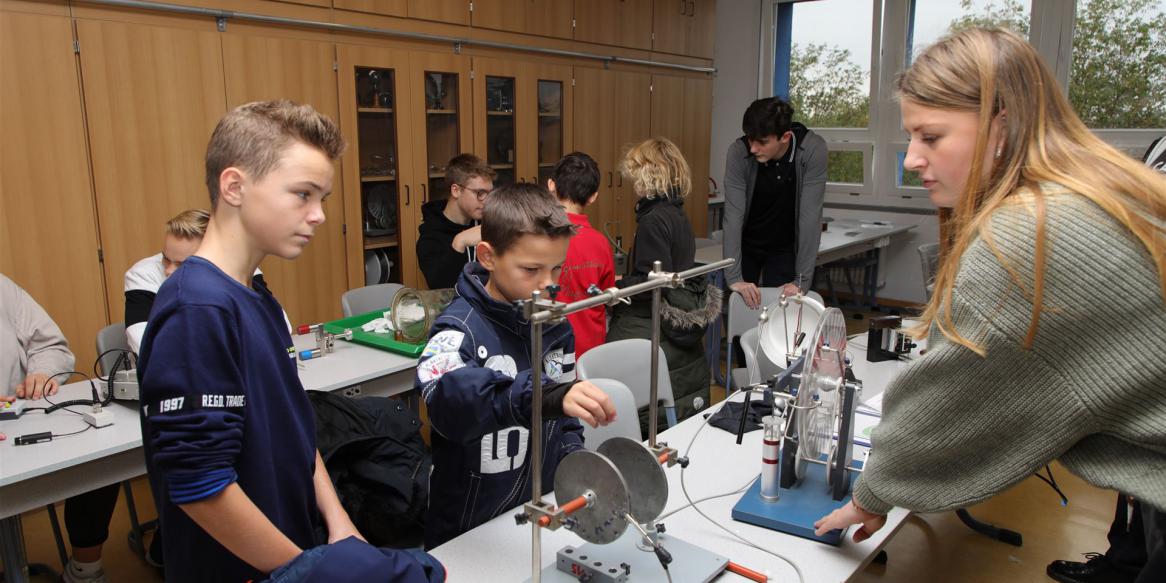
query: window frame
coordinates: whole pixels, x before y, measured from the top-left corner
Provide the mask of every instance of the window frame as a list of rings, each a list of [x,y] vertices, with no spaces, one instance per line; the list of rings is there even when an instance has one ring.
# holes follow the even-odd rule
[[[864,180],[862,185],[827,182],[826,204],[859,204],[889,208],[932,209],[926,188],[898,186],[898,153],[907,150],[907,137],[901,127],[899,107],[894,97],[894,83],[897,73],[904,67],[908,53],[914,7],[919,0],[872,0],[872,32],[870,92],[870,120],[867,128],[810,128],[826,140],[829,151],[864,151]],[[1072,46],[1076,15],[1076,3],[1059,0],[1031,0],[1029,40],[1050,66],[1063,91],[1067,91],[1072,60]],[[798,2],[819,0],[764,0],[762,7],[762,19],[768,26],[761,38],[758,83],[758,98],[788,92],[789,46],[784,48],[785,63],[777,63],[779,39],[789,43],[792,21],[792,5]],[[1154,139],[1166,133],[1166,128],[1137,129],[1090,128],[1099,138],[1120,149],[1139,156]],[[777,87],[782,65],[786,74],[784,87]]]

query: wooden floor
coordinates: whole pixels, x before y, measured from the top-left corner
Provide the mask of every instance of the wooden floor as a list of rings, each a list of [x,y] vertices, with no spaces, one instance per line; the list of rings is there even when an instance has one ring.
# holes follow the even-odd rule
[[[1080,559],[1081,553],[1106,550],[1105,535],[1112,517],[1116,494],[1094,488],[1078,479],[1059,466],[1053,466],[1054,475],[1071,502],[1064,508],[1053,490],[1033,477],[1006,492],[970,510],[975,517],[1020,531],[1024,537],[1024,545],[1018,548],[989,539],[963,526],[952,512],[911,517],[886,547],[889,559],[886,565],[871,565],[852,580],[863,583],[888,582],[1032,582],[1051,581],[1045,574],[1046,564],[1057,559]],[[105,552],[105,568],[111,582],[142,582],[163,581],[161,574],[130,552],[126,540],[129,523],[123,500],[119,500]],[[23,515],[26,543],[30,560],[60,569],[46,511],[42,509]],[[134,480],[135,500],[144,520],[154,516],[152,499],[145,478]],[[865,320],[854,319],[848,314],[848,328],[854,333],[865,329]],[[714,399],[723,398],[723,389],[716,387],[713,392]],[[54,579],[38,577],[33,581],[48,582]]]

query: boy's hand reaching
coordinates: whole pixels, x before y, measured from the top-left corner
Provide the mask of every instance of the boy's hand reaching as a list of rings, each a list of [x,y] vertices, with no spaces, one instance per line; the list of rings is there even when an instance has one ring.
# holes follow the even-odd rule
[[[617,413],[609,396],[596,386],[588,381],[581,381],[574,384],[563,398],[562,403],[562,408],[564,415],[576,418],[594,428],[607,425],[615,420]]]

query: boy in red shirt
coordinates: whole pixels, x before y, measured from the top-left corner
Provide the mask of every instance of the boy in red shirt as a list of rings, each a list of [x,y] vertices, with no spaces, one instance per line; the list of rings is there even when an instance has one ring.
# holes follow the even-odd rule
[[[547,186],[565,208],[570,221],[579,227],[577,234],[571,239],[559,282],[561,289],[558,300],[569,303],[588,298],[587,290],[593,283],[603,290],[615,286],[613,252],[605,236],[591,226],[583,209],[597,200],[600,175],[596,162],[587,154],[575,151],[562,158],[555,166]],[[576,357],[580,357],[588,350],[604,342],[606,335],[606,318],[605,305],[567,315],[574,332]]]

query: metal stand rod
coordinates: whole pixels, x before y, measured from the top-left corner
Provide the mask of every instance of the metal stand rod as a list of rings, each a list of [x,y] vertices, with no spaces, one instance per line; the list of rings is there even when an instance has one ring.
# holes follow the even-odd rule
[[[650,386],[649,444],[649,448],[655,448],[657,444],[658,421],[656,412],[658,403],[660,332],[660,314],[662,305],[662,290],[658,287],[652,290],[652,317],[650,369]],[[654,264],[654,273],[661,272],[661,263],[657,260]]]
[[[530,433],[531,449],[531,486],[532,504],[537,505],[541,502],[542,440],[542,323],[532,320],[531,329],[531,339],[532,409]],[[537,521],[532,521],[532,583],[541,583],[541,532]],[[541,295],[540,291],[534,291],[531,298],[536,305]]]

